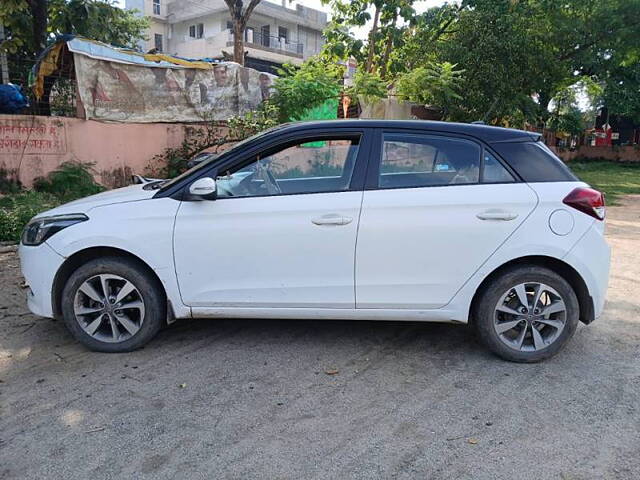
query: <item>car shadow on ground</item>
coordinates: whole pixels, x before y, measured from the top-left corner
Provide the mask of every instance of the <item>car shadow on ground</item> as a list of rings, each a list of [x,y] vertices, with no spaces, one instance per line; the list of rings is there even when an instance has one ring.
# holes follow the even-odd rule
[[[350,320],[243,319],[187,319],[179,320],[163,329],[149,347],[162,349],[183,346],[192,342],[216,344],[232,344],[238,347],[245,346],[253,348],[260,346],[287,345],[291,347],[312,347],[316,348],[350,346],[354,347],[371,346],[378,348],[401,348],[408,353],[412,350],[417,349],[445,353],[478,353],[485,350],[479,343],[471,326],[441,323]]]

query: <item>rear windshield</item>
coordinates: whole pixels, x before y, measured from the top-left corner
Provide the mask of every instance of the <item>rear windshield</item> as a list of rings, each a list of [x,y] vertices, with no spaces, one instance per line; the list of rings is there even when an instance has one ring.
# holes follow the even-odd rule
[[[543,143],[539,141],[535,142],[496,143],[491,145],[503,158],[520,176],[526,182],[549,182],[578,181],[577,177],[573,174],[567,166]]]

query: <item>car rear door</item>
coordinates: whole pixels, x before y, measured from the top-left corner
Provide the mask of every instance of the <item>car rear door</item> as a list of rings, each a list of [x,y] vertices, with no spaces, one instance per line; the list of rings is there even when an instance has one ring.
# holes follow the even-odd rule
[[[255,308],[288,307],[355,308],[354,283],[354,263],[356,235],[361,205],[368,146],[365,129],[344,131],[338,129],[330,134],[322,131],[306,132],[280,139],[232,161],[230,165],[216,167],[218,198],[212,201],[183,201],[176,217],[174,243],[176,271],[184,304],[194,307],[248,307]]]
[[[356,250],[356,308],[431,309],[445,306],[472,275],[524,221],[537,204],[537,195],[527,184],[519,181],[514,173],[486,146],[472,138],[415,131],[378,129],[374,141],[363,200]]]

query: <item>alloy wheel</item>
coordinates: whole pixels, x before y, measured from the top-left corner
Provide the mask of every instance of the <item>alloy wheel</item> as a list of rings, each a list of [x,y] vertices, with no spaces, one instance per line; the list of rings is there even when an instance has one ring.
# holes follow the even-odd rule
[[[516,285],[505,292],[500,298],[495,307],[493,325],[499,339],[507,346],[517,351],[534,352],[543,350],[556,341],[564,329],[566,324],[567,314],[564,300],[558,292],[550,286],[537,282],[527,282]]]
[[[113,343],[122,342],[134,336],[140,329],[144,320],[145,310],[144,301],[139,291],[133,283],[123,277],[112,274],[100,274],[92,277],[83,282],[76,292],[74,302],[74,311],[76,319],[83,330],[94,339],[104,342]]]

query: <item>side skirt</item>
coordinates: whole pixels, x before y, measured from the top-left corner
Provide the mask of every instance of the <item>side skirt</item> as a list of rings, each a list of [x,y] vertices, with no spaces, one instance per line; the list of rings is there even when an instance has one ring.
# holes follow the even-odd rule
[[[197,318],[249,318],[282,319],[351,320],[415,321],[422,322],[441,322],[462,324],[467,323],[454,319],[455,312],[443,309],[433,310],[380,309],[329,309],[307,308],[258,308],[236,307],[192,307],[192,317]]]

